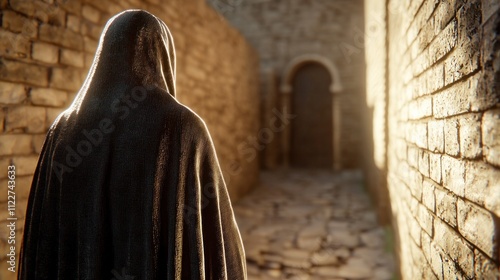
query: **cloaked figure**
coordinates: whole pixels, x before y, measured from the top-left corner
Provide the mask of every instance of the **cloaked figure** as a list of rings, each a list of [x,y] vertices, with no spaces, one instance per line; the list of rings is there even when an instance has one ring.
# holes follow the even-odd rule
[[[114,16],[105,27],[89,74],[71,106],[58,116],[50,128],[43,146],[30,191],[19,267],[18,279],[34,280],[41,279],[218,279],[239,280],[246,279],[245,255],[228,194],[211,139],[204,122],[195,113],[175,100],[175,55],[172,37],[167,27],[159,18],[143,10],[129,10]]]

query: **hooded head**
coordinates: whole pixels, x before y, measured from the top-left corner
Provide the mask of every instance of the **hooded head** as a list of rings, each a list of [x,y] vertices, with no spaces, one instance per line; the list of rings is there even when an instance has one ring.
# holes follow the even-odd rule
[[[114,85],[123,85],[128,83],[132,86],[140,85],[149,87],[154,86],[159,87],[175,97],[175,51],[172,36],[165,23],[154,15],[142,10],[127,10],[116,15],[108,21],[102,33],[92,66],[77,99],[84,99],[88,91],[100,88],[108,88]]]

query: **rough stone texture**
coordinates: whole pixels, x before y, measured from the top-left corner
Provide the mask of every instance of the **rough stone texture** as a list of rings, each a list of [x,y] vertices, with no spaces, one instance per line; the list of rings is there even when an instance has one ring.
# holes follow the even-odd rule
[[[24,85],[20,84],[11,83],[5,82],[1,82],[0,80],[0,88],[2,89],[0,92],[0,103],[5,105],[6,104],[17,104],[22,102],[26,97],[26,90]]]
[[[34,105],[49,106],[56,107],[60,107],[65,105],[67,101],[67,92],[54,89],[44,88],[32,88],[30,94],[31,100]]]
[[[402,279],[497,279],[499,263],[500,169],[500,114],[499,75],[500,49],[499,39],[500,15],[498,1],[482,0],[463,1],[455,0],[434,1],[430,0],[409,1],[389,0],[387,8],[387,45],[388,60],[379,62],[378,67],[367,70],[388,68],[387,111],[389,117],[387,121],[388,144],[387,149],[387,181],[390,194],[394,228],[397,236],[397,249]]]
[[[486,160],[491,164],[500,167],[500,113],[500,109],[497,109],[486,112],[483,117],[482,135],[483,139],[483,147]]]
[[[54,64],[58,62],[59,50],[57,46],[45,43],[37,42],[32,44],[32,58],[39,61],[51,64]]]
[[[0,32],[0,169],[2,187],[8,185],[3,177],[8,163],[12,161],[18,166],[17,188],[17,240],[20,241],[25,207],[34,169],[47,129],[59,113],[69,105],[82,84],[92,61],[100,34],[106,22],[112,15],[129,8],[140,8],[148,10],[164,20],[173,34],[177,53],[178,100],[190,107],[205,120],[212,136],[231,197],[236,201],[254,185],[257,179],[258,161],[239,151],[238,146],[257,134],[259,125],[258,58],[255,52],[236,30],[220,19],[219,15],[203,1],[115,1],[81,0],[58,1],[37,0],[29,1],[0,1],[2,10]],[[6,236],[4,211],[0,211],[0,279],[14,279],[14,274],[8,272],[5,266],[5,244]],[[6,209],[6,196],[1,194],[0,209]]]
[[[64,50],[61,50],[61,55],[60,62],[63,64],[74,66],[79,68],[84,67],[84,53],[83,53],[76,51],[66,49],[62,49]]]
[[[377,222],[375,213],[369,203],[369,199],[360,184],[362,178],[357,172],[344,172],[335,174],[325,171],[290,170],[289,172],[263,172],[259,186],[253,192],[234,205],[234,209],[246,251],[249,280],[270,279],[324,280],[347,279],[393,279],[395,272],[394,259],[387,242],[390,238]],[[304,238],[319,241],[301,245],[300,241]]]
[[[364,88],[364,78],[362,74],[364,65],[364,25],[363,2],[359,0],[325,0],[305,1],[301,0],[275,1],[247,0],[243,1],[206,0],[217,10],[248,39],[258,52],[260,57],[261,72],[264,76],[277,75],[279,87],[284,85],[286,70],[296,58],[306,55],[319,55],[332,64],[338,69],[340,81],[332,81],[341,84],[343,89],[334,98],[339,110],[335,117],[340,121],[334,123],[334,131],[338,125],[339,143],[335,145],[334,152],[338,154],[338,168],[357,168],[361,166],[360,152],[361,138],[361,113]],[[284,98],[281,88],[269,88],[264,78],[261,86],[262,108],[269,110],[282,107]],[[272,158],[276,161],[284,157],[283,145],[269,145],[263,150],[264,167],[273,168],[277,164],[266,159]],[[274,116],[264,110],[261,122],[261,127],[269,127],[269,123]],[[277,133],[278,144],[284,142],[282,133]],[[296,70],[302,65],[313,60],[308,60],[298,63]],[[269,98],[275,94],[280,95],[279,99]],[[380,26],[376,26],[377,32],[384,30]],[[374,31],[373,36],[379,35]],[[378,21],[371,24],[378,25]]]

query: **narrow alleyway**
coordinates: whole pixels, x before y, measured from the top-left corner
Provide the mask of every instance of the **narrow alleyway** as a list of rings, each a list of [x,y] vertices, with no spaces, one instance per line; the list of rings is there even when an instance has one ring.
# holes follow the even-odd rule
[[[394,269],[394,258],[388,249],[390,242],[383,229],[377,224],[375,214],[370,204],[370,200],[361,183],[361,177],[358,173],[346,172],[335,175],[327,171],[294,171],[270,173],[264,172],[261,176],[261,183],[253,192],[234,205],[235,211],[247,254],[249,280],[284,279],[308,280],[363,279],[393,279]]]

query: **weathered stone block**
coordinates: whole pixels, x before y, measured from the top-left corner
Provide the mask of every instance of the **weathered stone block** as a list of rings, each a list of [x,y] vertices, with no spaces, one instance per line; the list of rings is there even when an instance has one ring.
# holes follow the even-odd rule
[[[460,149],[462,157],[470,159],[474,159],[480,157],[482,153],[481,142],[481,114],[469,114],[461,117],[459,121],[460,125]]]
[[[436,275],[438,279],[442,280],[444,279],[443,272],[443,260],[441,255],[441,251],[438,247],[434,242],[432,242],[430,247],[431,261],[431,267],[433,271]]]
[[[69,50],[67,49],[62,49],[61,52],[61,63],[68,65],[74,66],[80,68],[84,67],[85,62],[84,61],[84,53],[82,52]]]
[[[12,161],[16,168],[16,176],[31,175],[33,174],[37,165],[38,161],[38,156],[36,155],[34,156],[23,156],[13,157]]]
[[[483,152],[485,156],[486,161],[500,168],[500,109],[493,109],[495,110],[490,110],[485,113],[482,120],[482,126]]]
[[[26,96],[26,90],[24,86],[20,84],[11,83],[5,82],[0,81],[0,103],[3,104],[18,104],[25,100]]]
[[[434,218],[430,213],[428,209],[423,205],[419,203],[417,219],[419,223],[422,228],[426,233],[427,234],[432,237],[433,235],[433,222]]]
[[[45,111],[46,109],[42,107],[26,106],[16,106],[18,107],[9,108],[7,115],[5,127],[6,131],[12,131],[19,128],[24,129],[30,133],[37,133],[44,132],[46,128],[45,123],[46,113]]]
[[[471,42],[471,40],[474,36],[480,32],[481,25],[482,21],[481,0],[471,0],[469,1],[465,1],[463,6],[457,11],[457,15],[459,34],[459,42],[467,44]]]
[[[462,198],[464,196],[465,184],[465,162],[461,160],[456,159],[449,156],[442,156],[442,166],[443,186]]]
[[[486,209],[491,211],[500,217],[500,172],[492,165],[482,162],[471,161],[467,163],[466,170],[466,181],[465,198],[480,205],[484,205]]]
[[[94,54],[96,50],[98,45],[98,41],[95,39],[91,38],[87,36],[85,36],[84,39],[84,49],[86,52]]]
[[[46,23],[49,19],[49,15],[53,13],[54,9],[51,5],[46,3],[42,1],[37,1],[15,0],[11,0],[9,3],[11,8],[16,11],[30,17],[34,17]]]
[[[435,213],[435,208],[436,202],[434,192],[434,188],[435,190],[434,184],[428,181],[429,180],[424,180],[423,185],[422,198],[422,202],[431,212]]]
[[[72,14],[68,14],[67,16],[66,23],[67,28],[76,33],[79,33],[81,28],[81,21],[79,17]]]
[[[422,97],[409,103],[409,119],[413,120],[420,119],[426,117],[428,117],[432,115],[432,98],[428,97]]]
[[[459,264],[455,262],[450,260],[449,257],[445,257],[445,262],[443,262],[443,273],[444,279],[467,279],[465,275],[459,270]]]
[[[25,58],[29,56],[30,51],[30,47],[29,38],[21,34],[17,34],[4,30],[0,30],[0,53],[7,57],[21,58]]]
[[[412,126],[413,130],[409,133],[410,137],[410,141],[415,144],[419,147],[425,149],[427,149],[428,144],[427,143],[427,123],[418,123]]]
[[[37,34],[38,29],[38,25],[36,20],[29,19],[19,14],[9,10],[4,10],[2,16],[2,27],[6,29],[17,33],[21,33],[23,37],[31,38],[35,38]]]
[[[417,37],[414,46],[416,48],[415,53],[419,53],[419,54],[423,53],[429,44],[434,38],[437,33],[438,35],[437,31],[436,33],[432,24],[426,24],[421,27],[421,28],[420,32]],[[431,63],[426,63],[427,68],[430,64]]]
[[[0,170],[3,170],[7,171],[9,166],[11,165],[11,158],[3,157],[4,158],[0,158]],[[8,178],[6,177],[8,176],[7,172],[0,172],[0,179]],[[3,213],[4,215],[7,213]]]
[[[410,236],[417,245],[420,246],[422,230],[419,224],[416,220],[415,218],[411,217],[412,218],[405,220],[408,222],[409,226]],[[414,213],[417,214],[419,213]]]
[[[408,146],[407,151],[407,161],[410,167],[418,168],[419,153],[419,149],[413,146]]]
[[[53,68],[52,71],[51,81],[50,85],[55,88],[60,89],[72,91],[77,91],[82,84],[81,74],[81,70],[70,67],[64,68]]]
[[[41,24],[39,30],[39,35],[41,40],[44,41],[60,45],[69,48],[77,50],[82,50],[84,46],[83,39],[81,35],[70,30],[62,27],[53,26],[46,24]]]
[[[431,63],[434,63],[442,58],[447,54],[457,45],[458,41],[457,22],[454,20],[448,24],[445,29],[439,35],[429,48],[429,51]],[[443,76],[438,77],[428,77],[434,79],[442,79],[444,82]]]
[[[458,155],[460,150],[459,139],[459,129],[458,120],[456,119],[446,119],[444,125],[445,150],[446,154],[453,156],[457,156]]]
[[[417,171],[409,167],[408,171],[409,171],[407,183],[414,197],[418,199],[418,201],[421,201],[422,197],[422,186],[423,178],[421,174]]]
[[[441,184],[442,176],[442,174],[441,155],[437,154],[430,153],[429,156],[429,164],[430,178],[436,182],[436,183]]]
[[[423,87],[422,91],[426,94],[434,93],[435,92],[440,89],[444,86],[444,64],[441,62],[439,62],[428,71],[423,75],[425,75],[418,85],[416,86],[421,87],[419,86]],[[434,115],[434,110],[433,113]]]
[[[46,63],[56,64],[58,62],[59,52],[59,48],[56,46],[50,44],[39,42],[34,42],[32,48],[32,58]]]
[[[55,0],[60,7],[66,11],[72,14],[79,15],[81,14],[81,11],[82,1],[78,1],[62,0]]]
[[[479,35],[475,35],[468,44],[464,44],[456,48],[449,57],[445,60],[445,85],[451,84],[461,79],[465,76],[470,74],[479,69],[480,63],[480,54],[479,45],[480,39]]]
[[[475,271],[476,279],[498,279],[499,270],[496,264],[479,250],[475,249],[474,252],[475,257],[474,261],[475,267]]]
[[[435,22],[434,25],[436,33],[447,27],[451,24],[450,22],[455,15],[456,11],[456,0],[449,0],[445,1],[441,1],[434,15]]]
[[[457,205],[456,207],[457,200],[456,196],[438,187],[436,187],[434,191],[435,195],[436,203],[436,209],[435,214],[444,221],[451,226],[456,227],[457,225]]]
[[[25,83],[34,85],[43,86],[48,86],[48,69],[45,67],[34,65],[16,61],[12,61],[3,59],[0,59],[0,79],[8,81]]]
[[[429,150],[435,152],[444,152],[444,120],[438,120],[434,121],[429,121],[428,124],[428,138]]]
[[[82,14],[83,18],[90,21],[94,23],[99,23],[101,17],[100,12],[100,11],[93,7],[89,5],[83,5],[82,10]]]
[[[496,249],[495,248],[496,244],[495,235],[495,225],[493,215],[488,211],[470,202],[458,199],[457,207],[458,211],[458,228],[461,234],[470,242],[479,248],[491,258],[495,258]]]
[[[107,12],[110,14],[116,14],[122,11],[123,9],[121,5],[117,3],[111,2],[108,3]],[[161,8],[161,13],[157,13],[153,11],[150,11],[154,14],[165,14],[166,11],[162,9]],[[178,22],[171,17],[167,17],[169,16],[165,15],[165,18],[169,18],[173,21],[174,21]],[[159,7],[162,7],[162,5],[159,5]],[[172,10],[174,9],[170,9],[168,10]],[[155,7],[157,7],[156,5]]]
[[[427,151],[419,150],[418,155],[419,155],[418,168],[421,174],[426,177],[428,178],[430,176],[429,171],[429,153],[425,152]]]
[[[471,102],[471,112],[482,112],[495,106],[499,101],[500,96],[496,96],[497,93],[495,87],[494,83],[490,85],[492,73],[485,69],[486,71],[479,72],[473,76],[468,78],[467,80],[469,84],[469,98]],[[485,62],[485,64],[490,64],[490,62]]]
[[[34,152],[38,154],[41,152],[42,148],[46,135],[47,134],[35,134],[34,136],[33,134],[32,145],[34,149]]]
[[[85,2],[90,5],[94,8],[104,13],[104,12],[108,11],[109,5],[107,2],[105,2],[98,0],[89,0]],[[131,1],[132,5],[136,6],[140,6],[144,5],[144,2],[142,1],[134,1],[136,2]],[[154,7],[151,5],[149,6],[148,5],[148,10],[150,10],[149,7]],[[176,4],[172,3],[172,6]],[[177,11],[181,9],[176,9]]]
[[[421,235],[422,252],[423,252],[425,258],[430,265],[431,262],[431,245],[432,239],[424,230]]]
[[[473,249],[468,245],[466,241],[461,238],[456,232],[456,231],[438,219],[436,219],[434,224],[435,234],[434,240],[438,246],[442,248],[445,253],[449,256],[452,262],[457,264],[466,274],[471,280],[474,276],[474,256]]]
[[[84,37],[89,37],[93,39],[97,40],[100,38],[102,30],[103,27],[99,25],[95,25],[94,23],[83,21],[81,27],[81,32]]]
[[[67,92],[54,89],[42,88],[33,88],[30,93],[31,100],[33,104],[38,105],[47,106],[60,107],[66,104],[67,98]]]
[[[22,155],[31,154],[33,151],[31,143],[32,138],[30,135],[20,134],[4,134],[0,136],[0,156],[17,155]]]
[[[434,95],[433,104],[433,113],[436,118],[443,118],[455,115],[469,111],[470,107],[469,94],[469,84],[466,82],[461,82]]]

